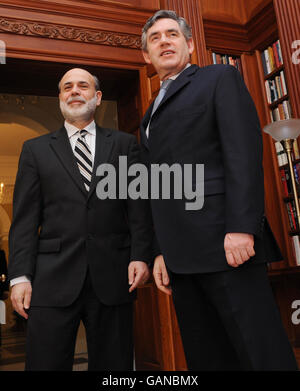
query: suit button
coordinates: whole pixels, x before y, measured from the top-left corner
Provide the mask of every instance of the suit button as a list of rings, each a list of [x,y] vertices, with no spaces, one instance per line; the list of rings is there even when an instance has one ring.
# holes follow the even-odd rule
[[[93,238],[93,234],[88,234],[87,237],[88,240],[92,240]]]

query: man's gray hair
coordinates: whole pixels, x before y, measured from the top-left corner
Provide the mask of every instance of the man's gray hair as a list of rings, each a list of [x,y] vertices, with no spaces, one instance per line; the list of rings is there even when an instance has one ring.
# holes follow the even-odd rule
[[[142,49],[143,51],[147,51],[147,31],[160,19],[172,19],[176,21],[179,25],[182,32],[186,40],[187,41],[192,38],[192,29],[184,18],[177,15],[175,11],[167,10],[158,10],[153,16],[148,19],[142,30]]]
[[[100,82],[97,76],[93,75],[92,76],[94,80],[95,86],[95,90],[98,91],[100,90]],[[58,84],[58,90],[60,94],[60,87],[61,79]]]

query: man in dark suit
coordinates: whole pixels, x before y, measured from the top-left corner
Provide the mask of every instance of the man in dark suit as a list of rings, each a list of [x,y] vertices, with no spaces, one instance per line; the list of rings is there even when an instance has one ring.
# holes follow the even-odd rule
[[[161,81],[171,80],[167,85],[163,83],[160,92],[167,90],[162,100],[151,105],[145,115],[141,127],[141,136],[144,159],[149,164],[195,164],[204,164],[204,206],[197,210],[188,210],[185,199],[151,200],[156,239],[155,248],[156,255],[153,272],[157,287],[168,294],[172,292],[188,366],[192,370],[295,370],[297,366],[292,350],[282,325],[267,276],[266,261],[279,260],[281,256],[264,215],[264,208],[261,130],[255,107],[239,73],[234,67],[219,65],[200,68],[189,63],[194,47],[190,28],[184,19],[177,16],[174,12],[161,10],[149,19],[143,29],[142,42],[145,61],[153,64]],[[193,189],[199,185],[194,174],[191,180]]]
[[[118,156],[127,156],[129,165],[139,161],[139,147],[133,135],[96,126],[93,118],[96,109],[100,104],[102,95],[97,77],[82,69],[72,69],[65,74],[59,84],[60,107],[65,119],[64,127],[57,131],[25,142],[21,154],[14,192],[13,219],[10,232],[9,278],[13,286],[11,296],[14,309],[27,320],[26,370],[72,370],[75,341],[80,320],[82,320],[86,330],[89,360],[89,370],[131,370],[133,362],[132,322],[132,302],[135,297],[135,289],[148,279],[148,263],[151,259],[151,231],[150,208],[145,200],[98,199],[96,192],[97,182],[96,169],[103,163],[109,163],[118,168]]]

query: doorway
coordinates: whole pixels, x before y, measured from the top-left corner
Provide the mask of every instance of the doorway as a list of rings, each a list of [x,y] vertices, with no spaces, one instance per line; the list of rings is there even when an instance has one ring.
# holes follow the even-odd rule
[[[1,68],[0,101],[0,183],[3,183],[2,195],[0,199],[0,236],[2,240],[2,246],[7,260],[9,256],[8,241],[9,228],[12,217],[12,203],[13,191],[19,156],[24,141],[34,137],[58,130],[63,123],[63,118],[60,112],[58,102],[58,82],[66,71],[75,67],[82,67],[98,77],[103,95],[102,102],[96,114],[96,121],[100,126],[118,129],[135,134],[137,134],[139,123],[139,114],[136,103],[139,89],[139,72],[132,70],[125,70],[72,64],[36,61],[32,60],[7,59],[7,64]],[[24,370],[26,321],[13,311],[9,296],[5,300],[6,308],[6,324],[1,325],[0,366],[0,371],[7,370]],[[74,370],[87,370],[87,352],[84,329],[81,324],[77,337]]]

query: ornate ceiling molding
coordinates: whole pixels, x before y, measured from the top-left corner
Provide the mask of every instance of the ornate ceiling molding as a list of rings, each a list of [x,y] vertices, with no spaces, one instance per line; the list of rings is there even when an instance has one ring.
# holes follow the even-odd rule
[[[17,19],[5,18],[0,18],[0,32],[10,33],[14,34],[30,36],[36,36],[44,38],[83,42],[95,44],[136,49],[141,49],[141,37],[137,35],[99,30],[79,28],[76,27],[46,23],[34,22]]]

